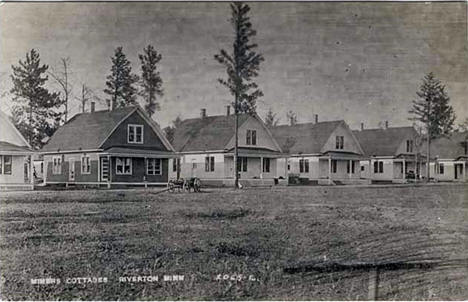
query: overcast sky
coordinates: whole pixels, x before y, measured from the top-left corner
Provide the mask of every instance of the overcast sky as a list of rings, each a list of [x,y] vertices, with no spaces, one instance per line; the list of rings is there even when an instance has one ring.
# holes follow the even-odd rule
[[[432,71],[445,83],[459,122],[468,116],[468,83],[467,12],[466,3],[394,3],[359,2],[353,3],[250,3],[253,26],[257,31],[258,50],[265,58],[257,81],[265,95],[258,103],[258,114],[263,117],[270,107],[285,124],[287,110],[297,111],[299,122],[312,121],[313,114],[318,114],[320,120],[345,119],[352,128],[358,128],[361,121],[368,127],[376,127],[380,121],[388,120],[394,126],[410,125],[407,112],[425,73]],[[152,44],[163,56],[160,67],[165,95],[160,99],[162,110],[153,117],[164,127],[179,114],[183,118],[197,117],[201,108],[207,108],[207,115],[222,114],[233,97],[217,82],[217,78],[225,76],[225,70],[212,58],[221,48],[230,49],[234,33],[228,22],[230,12],[229,3],[1,3],[0,11],[0,92],[4,94],[11,88],[11,65],[16,64],[32,48],[38,49],[43,63],[56,67],[61,57],[70,57],[74,92],[77,97],[82,83],[92,88],[99,96],[104,97],[105,78],[109,73],[111,65],[110,58],[117,46],[122,46],[136,73],[140,73],[137,56],[147,44]],[[0,100],[0,109],[8,112],[11,107],[10,96],[6,95]],[[79,111],[79,102],[71,101],[71,116]]]

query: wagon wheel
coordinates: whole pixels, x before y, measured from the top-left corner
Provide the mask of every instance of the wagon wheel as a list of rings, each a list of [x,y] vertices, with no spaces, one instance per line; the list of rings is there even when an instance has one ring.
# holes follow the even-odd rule
[[[201,190],[201,183],[200,179],[196,178],[195,178],[193,183],[194,191],[196,192],[200,192]]]
[[[182,187],[184,191],[190,192],[190,186],[189,181],[185,180],[184,181]]]
[[[174,181],[169,181],[167,187],[168,191],[172,193],[174,192],[175,186],[173,182]]]

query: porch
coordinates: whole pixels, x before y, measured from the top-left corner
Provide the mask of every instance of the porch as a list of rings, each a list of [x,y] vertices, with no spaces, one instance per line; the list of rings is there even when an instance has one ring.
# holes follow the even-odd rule
[[[327,152],[319,157],[319,175],[318,184],[323,185],[346,184],[368,184],[369,180],[361,178],[361,174],[360,161],[364,159],[362,155],[353,153],[341,152]]]

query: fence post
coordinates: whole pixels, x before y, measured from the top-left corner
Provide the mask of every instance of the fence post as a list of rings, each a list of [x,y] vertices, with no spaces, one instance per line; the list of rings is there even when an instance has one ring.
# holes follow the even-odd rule
[[[371,268],[369,272],[369,278],[368,295],[368,299],[371,300],[376,301],[378,296],[378,288],[379,276],[379,272],[377,267],[373,268]]]

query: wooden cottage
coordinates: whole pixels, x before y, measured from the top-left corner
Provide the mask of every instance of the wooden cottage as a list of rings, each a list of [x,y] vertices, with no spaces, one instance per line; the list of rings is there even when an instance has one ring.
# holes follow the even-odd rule
[[[413,178],[421,173],[423,166],[421,162],[425,161],[425,156],[418,150],[418,134],[413,127],[384,127],[386,128],[372,129],[364,129],[353,131],[368,159],[361,161],[361,176],[376,182],[385,182],[402,183],[407,182],[409,177]]]
[[[468,180],[467,174],[468,172],[468,132],[453,132],[450,136],[437,138],[431,142],[431,151],[430,176],[438,181],[457,181],[462,182]]]
[[[44,161],[44,184],[89,185],[104,186],[131,185],[165,185],[168,181],[168,166],[169,158],[176,157],[174,150],[163,134],[158,125],[138,106],[133,106],[109,111],[100,111],[78,114],[57,130],[41,151]]]
[[[293,125],[282,125],[271,128],[274,137],[288,156],[287,170],[290,177],[298,179],[303,183],[320,184],[358,184],[367,182],[361,179],[360,174],[360,161],[363,160],[363,152],[358,142],[346,123],[342,120],[338,121],[332,121],[309,123],[304,123]]]
[[[235,116],[229,114],[229,108],[226,115],[212,116],[207,116],[203,109],[199,118],[186,119],[177,127],[174,137],[174,147],[181,157],[178,166],[176,161],[172,160],[170,172],[172,178],[184,177],[182,178],[196,177],[200,178],[203,184],[219,186],[233,186],[235,174],[234,165],[235,123]],[[255,114],[239,114],[238,154],[239,158],[237,168],[240,175],[240,183],[247,186],[264,185],[271,185],[277,183],[286,184],[285,159],[279,146],[261,119]]]
[[[0,190],[9,190],[13,189],[28,190],[32,190],[34,187],[34,181],[32,160],[34,152],[29,144],[17,129],[11,122],[6,114],[0,111]]]

